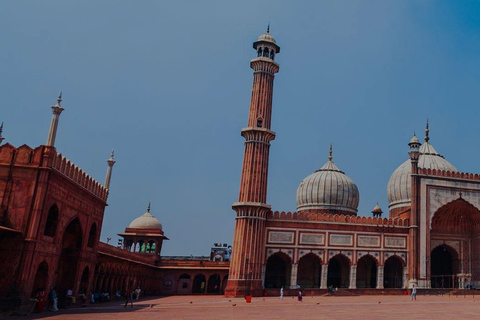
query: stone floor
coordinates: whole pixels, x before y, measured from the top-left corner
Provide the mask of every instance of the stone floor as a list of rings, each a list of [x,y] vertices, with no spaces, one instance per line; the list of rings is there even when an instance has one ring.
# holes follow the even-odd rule
[[[120,302],[113,302],[60,311],[55,313],[49,311],[24,317],[6,317],[10,319],[58,319],[65,320],[126,319],[139,320],[156,319],[260,319],[264,320],[271,319],[381,319],[432,319],[436,320],[447,319],[480,319],[480,296],[418,296],[416,301],[411,301],[409,296],[365,296],[343,297],[304,297],[303,302],[298,302],[294,297],[285,297],[281,301],[277,297],[253,298],[251,303],[247,303],[242,298],[231,299],[218,296],[181,296],[146,298],[136,302],[133,307],[124,308]]]

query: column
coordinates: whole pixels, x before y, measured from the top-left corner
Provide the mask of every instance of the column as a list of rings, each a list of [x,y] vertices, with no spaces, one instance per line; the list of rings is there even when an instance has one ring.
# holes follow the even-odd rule
[[[356,289],[356,281],[357,265],[352,265],[350,269],[350,280],[349,289]]]
[[[327,289],[328,270],[328,264],[322,264],[321,281],[320,285],[320,289]]]
[[[291,269],[290,286],[291,288],[295,288],[297,284],[297,277],[298,267],[298,263],[294,263],[293,265],[292,263]]]
[[[383,265],[379,265],[377,268],[377,289],[383,289],[384,287],[384,267]]]

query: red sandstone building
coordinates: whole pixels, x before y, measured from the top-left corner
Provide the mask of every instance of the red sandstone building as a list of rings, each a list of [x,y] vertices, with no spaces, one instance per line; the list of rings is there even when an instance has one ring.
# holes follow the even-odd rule
[[[377,205],[372,212],[374,217],[358,216],[359,190],[353,181],[334,164],[332,150],[325,164],[302,181],[297,192],[297,213],[273,211],[267,203],[268,166],[270,143],[275,137],[271,122],[274,75],[280,70],[275,58],[281,50],[268,30],[253,45],[257,55],[249,64],[254,71],[252,95],[247,127],[240,131],[246,142],[239,198],[233,205],[236,215],[236,221],[231,262],[160,257],[163,241],[168,240],[159,221],[153,216],[149,207],[146,213],[134,220],[120,235],[124,238],[121,249],[98,241],[108,197],[114,161],[113,155],[109,158],[105,182],[100,184],[56,150],[55,141],[59,117],[63,110],[60,96],[55,106],[47,143],[33,149],[26,145],[15,147],[7,143],[0,146],[0,301],[6,301],[20,296],[29,297],[37,288],[58,286],[61,299],[67,290],[112,293],[140,287],[149,294],[186,294],[207,293],[240,296],[249,293],[259,295],[271,289],[301,287],[319,293],[331,286],[353,290],[418,287],[426,288],[478,286],[480,281],[478,254],[480,247],[480,178],[478,174],[461,173],[430,145],[428,124],[423,145],[415,136],[409,142],[409,158],[394,171],[388,184],[389,218],[382,218],[382,211]]]
[[[340,288],[361,289],[409,288],[415,285],[420,288],[463,288],[469,285],[480,285],[480,264],[477,257],[480,250],[480,178],[478,174],[461,173],[430,145],[428,124],[423,145],[415,136],[409,142],[409,158],[394,171],[388,184],[389,218],[381,218],[382,211],[377,205],[372,212],[374,217],[358,217],[359,190],[353,181],[333,163],[332,148],[328,161],[320,168],[303,180],[297,189],[297,213],[272,211],[266,200],[270,142],[276,137],[271,128],[272,101],[274,76],[280,69],[275,59],[280,48],[268,30],[253,45],[258,55],[250,63],[254,73],[252,96],[247,126],[241,132],[246,141],[239,199],[232,207],[236,212],[236,222],[232,256],[226,295],[237,296],[250,292],[257,294],[270,288],[303,287],[319,292],[331,286]]]

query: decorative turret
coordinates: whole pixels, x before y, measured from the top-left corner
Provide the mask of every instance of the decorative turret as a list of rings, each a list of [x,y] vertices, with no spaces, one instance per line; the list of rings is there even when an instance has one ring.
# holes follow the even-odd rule
[[[376,205],[377,206],[375,206],[371,212],[372,212],[373,216],[373,217],[380,218],[381,218],[383,212],[378,203],[378,201]]]
[[[106,189],[109,189],[111,178],[113,167],[113,166],[116,162],[114,159],[114,150],[112,149],[111,155],[109,159],[107,160],[108,166],[104,185]]]
[[[62,92],[60,92],[58,97],[57,100],[57,104],[51,107],[53,112],[53,114],[51,122],[48,136],[46,145],[49,146],[54,147],[55,143],[59,117],[63,110],[65,109],[61,107],[62,96]]]

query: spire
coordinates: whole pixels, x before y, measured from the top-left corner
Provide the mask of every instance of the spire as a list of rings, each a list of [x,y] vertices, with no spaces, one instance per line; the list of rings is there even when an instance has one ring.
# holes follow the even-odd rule
[[[151,202],[150,201],[147,208],[147,212],[150,213],[151,206]]]
[[[426,134],[424,139],[426,143],[428,143],[430,138],[429,137],[429,126],[428,117],[427,119],[425,133]]]
[[[59,95],[57,99],[57,105],[59,106],[61,105],[62,97],[62,90],[61,92],[60,90]]]
[[[60,92],[58,97],[57,100],[57,104],[51,107],[52,109],[53,114],[51,122],[48,136],[46,144],[48,146],[54,147],[55,145],[56,136],[58,125],[59,117],[63,110],[64,110],[61,106],[62,96],[62,92]]]
[[[3,142],[4,138],[2,135],[3,129],[3,123],[4,125],[3,121],[0,126],[0,146],[2,142]]]
[[[329,152],[329,161],[332,161],[333,157],[333,147],[331,142]]]
[[[116,162],[114,159],[114,150],[112,149],[110,157],[107,161],[108,166],[104,184],[105,189],[109,189],[111,180],[113,166]]]
[[[266,33],[268,34],[270,29],[270,21],[268,24]]]

